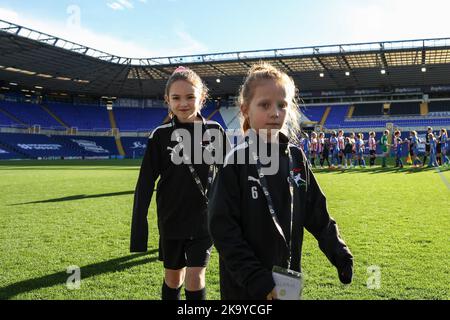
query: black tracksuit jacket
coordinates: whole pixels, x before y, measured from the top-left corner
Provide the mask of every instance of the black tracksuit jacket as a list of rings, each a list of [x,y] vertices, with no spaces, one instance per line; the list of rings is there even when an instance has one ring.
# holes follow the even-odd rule
[[[179,143],[172,140],[172,134],[175,129],[185,129],[190,132],[193,138],[194,130],[194,123],[187,124],[181,123],[175,118],[175,128],[172,122],[157,128],[153,131],[148,141],[135,192],[132,220],[130,250],[132,252],[146,252],[148,243],[148,226],[147,215],[156,182],[159,176],[156,195],[158,226],[160,237],[166,239],[192,239],[210,236],[207,229],[207,208],[206,201],[195,182],[187,164],[176,165],[171,159],[172,149]],[[209,165],[204,163],[194,166],[204,188],[207,184]],[[218,129],[223,136],[223,141],[227,141],[223,129],[218,122],[202,120],[207,124],[202,126],[202,135],[207,129]],[[202,151],[210,143],[203,138],[202,145]],[[191,150],[194,150],[194,142],[192,137]],[[225,153],[224,148],[220,152]]]
[[[220,257],[220,274],[221,296],[224,300],[247,299],[264,300],[274,287],[274,283],[271,272],[274,265],[287,268],[288,250],[282,237],[277,230],[268,209],[267,201],[259,184],[256,180],[258,176],[256,164],[229,164],[225,163],[218,175],[211,190],[208,211],[210,232]],[[293,145],[289,144],[294,164],[294,173],[302,178],[294,191],[294,215],[291,270],[301,271],[301,255],[304,227],[315,236],[321,249],[336,268],[353,263],[353,258],[344,241],[340,238],[338,228],[334,220],[329,216],[325,198],[301,150]],[[274,176],[266,176],[270,193],[284,234],[289,238],[290,230],[290,196],[288,180],[289,162],[288,157],[284,152],[288,146],[286,137],[284,143],[280,143],[280,170]],[[247,160],[249,155],[248,144],[244,144],[226,157],[235,157],[240,152],[244,152]]]

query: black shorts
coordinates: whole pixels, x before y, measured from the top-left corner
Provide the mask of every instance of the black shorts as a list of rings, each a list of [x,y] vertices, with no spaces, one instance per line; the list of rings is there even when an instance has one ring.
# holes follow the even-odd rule
[[[428,153],[430,153],[430,145],[426,145],[425,147],[425,151]]]
[[[211,239],[208,235],[207,237],[196,239],[160,239],[159,246],[159,260],[164,262],[164,269],[177,270],[187,267],[206,267],[209,261],[213,244]]]
[[[436,153],[439,154],[440,154],[442,150],[441,145],[439,142],[436,146]]]
[[[376,154],[376,150],[370,150],[369,153],[371,156],[375,156]]]

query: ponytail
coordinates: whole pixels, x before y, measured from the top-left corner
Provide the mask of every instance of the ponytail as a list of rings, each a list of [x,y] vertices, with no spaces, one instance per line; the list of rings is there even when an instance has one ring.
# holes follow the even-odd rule
[[[248,118],[244,118],[243,127],[243,132],[245,133],[251,128],[250,123]]]

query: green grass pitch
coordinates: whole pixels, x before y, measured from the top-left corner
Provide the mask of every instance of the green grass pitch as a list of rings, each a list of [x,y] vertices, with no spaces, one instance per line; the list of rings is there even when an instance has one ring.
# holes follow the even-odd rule
[[[140,165],[139,161],[68,161],[64,162],[0,162],[0,299],[159,299],[163,273],[162,263],[158,261],[157,246],[158,240],[154,199],[149,214],[150,231],[149,250],[148,254],[130,254],[128,250],[133,193]],[[355,274],[353,283],[349,286],[340,285],[335,270],[320,251],[314,238],[306,232],[303,250],[303,266],[306,282],[303,299],[450,299],[450,189],[450,171],[429,169],[382,170],[377,166],[374,169],[355,169],[351,171],[317,171],[317,177],[327,198],[330,213],[337,220],[341,233],[355,256]],[[214,250],[207,273],[208,299],[219,299],[218,254]],[[68,266],[81,267],[81,287],[72,291],[66,287]]]

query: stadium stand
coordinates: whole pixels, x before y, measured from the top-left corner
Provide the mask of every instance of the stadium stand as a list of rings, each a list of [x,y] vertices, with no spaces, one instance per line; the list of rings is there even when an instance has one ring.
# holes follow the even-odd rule
[[[383,115],[383,104],[379,103],[369,103],[367,104],[354,104],[353,118],[354,117],[377,116],[379,116]]]
[[[343,106],[335,106],[331,107],[331,111],[328,116],[325,123],[325,127],[335,128],[340,127],[342,123],[344,123],[349,108],[348,104]]]
[[[119,107],[113,109],[118,126],[120,132],[132,131],[137,136],[117,136],[123,147],[124,153],[120,152],[114,136],[94,136],[50,134],[46,135],[35,135],[19,133],[4,133],[0,134],[1,159],[48,158],[68,158],[117,157],[121,154],[129,158],[139,158],[143,156],[145,150],[148,133],[163,122],[167,115],[167,108],[131,108]],[[450,113],[445,111],[433,112],[426,116],[412,115],[400,115],[368,116],[373,112],[367,111],[371,107],[376,109],[378,113],[383,104],[367,104],[355,105],[353,118],[348,118],[349,104],[331,106],[314,106],[302,107],[302,111],[309,117],[319,122],[324,116],[325,110],[330,109],[324,128],[326,130],[373,130],[380,132],[390,123],[399,128],[423,128],[427,126],[432,126],[436,128],[448,127],[450,123]],[[111,130],[106,108],[95,106],[79,106],[64,104],[52,104],[50,108],[72,126],[76,124],[81,125],[82,129],[95,132],[100,127],[107,127],[100,130]],[[51,124],[55,125],[54,119],[36,105],[31,104],[27,105],[9,102],[5,109],[24,119],[26,123],[39,125],[43,128]],[[236,129],[240,127],[239,114],[239,108],[233,107],[228,107],[217,110],[214,105],[208,105],[202,112],[205,117],[218,122],[225,128]],[[398,113],[417,112],[420,108],[419,103],[392,103],[391,110],[398,109]],[[17,128],[18,124],[4,113],[0,113],[0,122],[3,127]],[[440,101],[436,104],[429,104],[436,110],[445,110],[447,103]],[[25,107],[32,111],[22,111]],[[139,132],[145,136],[138,137]]]
[[[19,160],[26,159],[28,158],[24,155],[21,155],[10,150],[7,150],[7,148],[3,147],[0,146],[0,160]]]
[[[390,104],[390,115],[420,115],[420,103],[418,102],[396,102]]]
[[[366,120],[353,120],[349,119],[333,127],[330,127],[330,129],[346,128],[385,128],[387,123],[394,123],[394,126],[402,128],[403,127],[407,128],[420,127],[432,126],[437,127],[444,127],[450,125],[450,117],[446,118],[425,118],[415,117],[408,119],[404,118],[402,119],[398,118],[394,118],[376,119],[370,118]]]
[[[6,115],[7,114],[3,112],[0,106],[0,127],[25,127],[25,126],[14,120],[10,117]]]
[[[430,112],[428,115],[420,116],[420,102],[393,102],[390,107],[391,115],[383,115],[382,111],[383,104],[379,103],[359,104],[355,104],[353,114],[351,118],[346,117],[350,106],[346,105],[341,105],[332,106],[325,123],[324,128],[331,130],[345,128],[372,128],[376,130],[381,130],[386,127],[386,123],[393,123],[397,127],[416,128],[419,129],[428,126],[445,127],[450,125],[450,112],[441,111],[439,112]],[[322,119],[328,107],[324,106],[308,106],[301,108],[303,112],[311,118],[318,122]],[[434,110],[444,110],[450,103],[445,101],[434,108]]]
[[[149,132],[161,124],[167,116],[168,113],[167,108],[130,108],[121,107],[115,108],[113,110],[118,128],[122,131],[140,131]]]
[[[81,130],[91,130],[96,131],[108,130],[111,128],[107,111],[105,107],[86,105],[77,105],[62,103],[52,103],[48,102],[46,106],[49,110],[70,127],[75,127]],[[62,126],[54,118],[53,120],[60,126]]]
[[[64,130],[66,128],[61,128],[61,124],[59,123],[41,108],[38,104],[26,103],[21,103],[1,101],[0,104],[0,108],[20,121],[21,124],[24,124],[30,127],[34,125],[40,125],[41,127],[50,128],[55,130],[62,129]]]
[[[56,141],[57,141],[67,149],[75,150],[77,153],[83,157],[117,157],[119,154],[114,138],[114,137],[72,136],[51,136]]]
[[[0,143],[12,150],[16,150],[27,157],[32,159],[45,158],[59,158],[68,157],[73,154],[72,150],[66,148],[49,137],[44,135],[24,134],[14,134],[2,133],[0,136]]]
[[[312,121],[316,122],[320,122],[325,112],[326,108],[325,106],[302,106],[301,109],[302,113],[303,113]]]
[[[113,137],[96,137],[74,136],[58,136],[60,135],[51,136],[36,134],[0,133],[0,148],[8,153],[2,153],[2,159],[13,159],[19,154],[20,158],[41,159],[81,158],[103,158],[118,157],[118,152]]]
[[[221,108],[217,109],[216,105],[212,102],[207,105],[201,112],[202,114],[206,119],[218,122],[221,126],[225,128],[227,127],[225,122],[221,114]]]
[[[432,112],[450,112],[450,100],[446,101],[430,101],[428,105],[429,110],[430,114]]]

